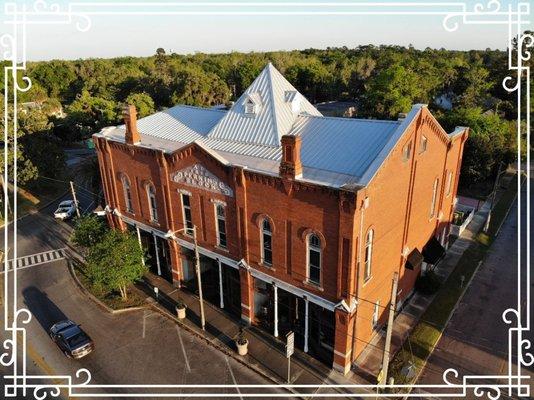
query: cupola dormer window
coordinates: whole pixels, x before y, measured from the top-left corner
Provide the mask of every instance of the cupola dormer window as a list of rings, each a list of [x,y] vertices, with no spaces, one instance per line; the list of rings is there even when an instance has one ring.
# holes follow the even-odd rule
[[[245,103],[245,114],[249,115],[253,115],[256,114],[256,106],[254,102],[251,99],[247,99]]]
[[[243,104],[244,110],[244,114],[249,116],[253,116],[257,114],[259,110],[261,103],[261,98],[259,94],[257,93],[252,93],[248,95],[247,96]]]

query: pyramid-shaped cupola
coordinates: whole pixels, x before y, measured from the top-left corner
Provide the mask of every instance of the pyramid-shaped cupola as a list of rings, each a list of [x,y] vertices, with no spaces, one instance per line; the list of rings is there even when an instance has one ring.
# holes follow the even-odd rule
[[[209,132],[208,137],[223,140],[277,147],[279,148],[282,136],[288,134],[299,114],[321,116],[320,112],[291,85],[273,65],[269,63],[235,103],[223,118]]]

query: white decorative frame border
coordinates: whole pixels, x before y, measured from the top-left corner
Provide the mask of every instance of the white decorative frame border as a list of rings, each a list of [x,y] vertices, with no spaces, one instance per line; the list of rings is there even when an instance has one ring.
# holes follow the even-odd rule
[[[17,170],[16,153],[17,139],[15,134],[11,145],[8,139],[9,130],[17,131],[17,94],[31,89],[31,81],[26,75],[26,26],[34,24],[72,24],[83,33],[91,28],[91,16],[120,15],[215,15],[219,16],[290,15],[300,16],[309,15],[398,15],[443,16],[442,27],[449,32],[456,31],[462,24],[508,25],[508,65],[511,75],[503,79],[503,86],[508,92],[517,94],[518,115],[517,120],[518,168],[521,172],[521,118],[524,90],[526,97],[526,176],[530,178],[530,68],[522,64],[531,58],[530,48],[534,46],[534,36],[522,33],[522,29],[529,24],[530,6],[528,0],[513,2],[505,10],[500,0],[485,0],[469,6],[466,2],[330,2],[293,1],[284,3],[254,0],[248,3],[230,2],[108,2],[104,3],[70,2],[65,10],[58,3],[36,0],[32,6],[11,2],[4,5],[4,13],[11,18],[5,21],[13,31],[0,37],[4,59],[11,62],[4,69],[5,88],[4,93],[4,180],[8,182],[8,146],[13,145],[15,155],[13,169],[14,191],[12,224],[6,219],[4,230],[4,249],[7,255],[8,238],[11,233],[16,240],[17,230]],[[24,327],[31,320],[31,312],[17,306],[17,269],[8,271],[5,256],[4,297],[4,330],[12,335],[4,342],[0,362],[4,367],[12,367],[14,374],[5,376],[4,397],[16,397],[20,388],[24,397],[31,389],[35,398],[40,400],[49,396],[58,397],[62,390],[68,390],[68,396],[85,397],[261,397],[301,397],[296,393],[279,394],[262,392],[262,389],[278,387],[296,390],[300,388],[337,388],[354,389],[354,394],[306,394],[307,397],[465,397],[469,388],[478,397],[486,396],[491,400],[499,399],[504,390],[510,396],[530,396],[529,377],[521,373],[522,368],[534,365],[531,342],[524,336],[530,329],[530,210],[530,185],[527,180],[527,191],[526,275],[521,273],[521,190],[518,190],[518,295],[517,308],[506,309],[502,316],[505,323],[510,325],[508,336],[508,375],[467,375],[462,377],[462,383],[452,383],[449,378],[460,378],[456,369],[447,369],[443,375],[444,384],[432,385],[386,385],[385,387],[400,389],[410,387],[425,389],[443,389],[445,393],[395,393],[372,393],[376,385],[119,385],[91,385],[91,371],[79,368],[75,378],[81,382],[73,382],[74,378],[68,375],[50,376],[33,376],[26,373],[26,331]],[[181,389],[204,388],[208,389],[235,388],[257,389],[257,393],[182,393]],[[89,393],[92,388],[117,389],[145,389],[153,392],[125,393]],[[519,51],[514,55],[511,44],[514,38],[517,42]],[[16,77],[20,71],[25,86],[20,86]],[[17,258],[17,245],[14,239],[13,258]],[[8,104],[14,105],[12,117],[8,112]],[[7,184],[4,188],[4,197],[8,197]],[[4,203],[4,215],[7,215],[7,202]],[[518,189],[521,177],[518,173]],[[20,334],[21,344],[16,340]],[[17,358],[22,357],[22,365]]]

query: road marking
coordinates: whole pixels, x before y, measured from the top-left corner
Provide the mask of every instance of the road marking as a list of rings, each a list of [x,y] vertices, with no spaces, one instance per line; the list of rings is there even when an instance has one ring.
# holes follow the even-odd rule
[[[225,355],[226,364],[227,364],[230,374],[234,383],[235,386],[236,384],[236,389],[238,393],[241,400],[243,400],[243,397],[241,396],[241,392],[238,386],[237,387],[237,382],[234,375],[227,356]]]
[[[180,329],[176,324],[176,328],[181,346],[185,361],[187,370],[190,374],[191,370],[186,352],[181,335]]]
[[[18,270],[27,268],[48,263],[54,261],[65,258],[66,255],[65,250],[67,248],[60,248],[62,249],[52,250],[48,251],[20,257],[16,259],[9,259],[4,262],[2,270],[6,267],[7,263],[7,270],[13,270],[15,265]],[[4,271],[1,271],[0,273],[4,274]]]

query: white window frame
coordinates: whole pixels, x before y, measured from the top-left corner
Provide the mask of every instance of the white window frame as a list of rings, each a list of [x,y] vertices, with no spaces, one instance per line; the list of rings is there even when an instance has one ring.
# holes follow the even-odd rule
[[[410,140],[409,142],[405,144],[402,150],[402,156],[403,162],[404,162],[408,161],[411,157],[412,145],[412,141]]]
[[[273,247],[272,245],[273,241],[273,237],[272,232],[273,232],[271,220],[264,218],[261,220],[260,231],[261,256],[261,264],[268,266],[273,266]],[[264,247],[265,239],[264,241],[265,235],[270,236],[271,242],[271,247],[270,251],[271,255],[271,261],[269,262],[265,260],[265,245]],[[263,227],[266,222],[270,226],[268,231]]]
[[[129,180],[124,174],[121,178],[121,180],[123,187],[123,193],[127,212],[133,214],[133,204],[131,194],[131,188]]]
[[[180,193],[181,197],[182,207],[182,211],[184,230],[185,234],[189,236],[192,236],[192,230],[194,229],[194,225],[192,219],[192,211],[191,202],[192,198],[191,194],[187,193]],[[188,225],[186,217],[186,209],[189,210],[190,217],[190,221],[191,226]],[[189,200],[189,204],[190,205],[186,206],[184,200],[184,196],[187,196]]]
[[[374,236],[374,229],[369,229],[366,235],[365,243],[364,258],[364,282],[367,282],[372,276],[372,258],[373,254]]]
[[[257,107],[255,103],[252,99],[248,98],[247,98],[244,103],[244,113],[247,115],[255,115],[257,111]]]
[[[380,300],[377,300],[374,304],[374,309],[372,319],[372,325],[373,329],[377,327],[379,319],[379,312],[380,304]]]
[[[318,234],[314,233],[309,233],[306,239],[307,267],[307,281],[312,284],[316,285],[321,286],[322,276],[322,242],[321,238]],[[317,266],[319,270],[319,281],[312,280],[310,272],[311,271],[310,254],[311,251],[315,251],[319,253],[319,265]],[[311,244],[311,237],[316,237],[319,243],[319,246]]]
[[[221,203],[214,203],[215,222],[216,228],[217,246],[227,249],[227,240],[226,217],[226,207]],[[223,234],[225,243],[223,244],[221,240],[221,234],[220,223],[222,220],[224,223],[224,230]],[[219,206],[222,210],[222,217],[219,213]]]
[[[447,173],[447,177],[446,192],[446,196],[449,197],[452,191],[452,181],[453,175],[452,171],[449,170]]]
[[[433,218],[435,215],[435,211],[437,200],[437,196],[439,180],[437,177],[434,181],[432,193],[431,207],[430,210],[430,218]]]
[[[426,151],[427,150],[428,142],[428,138],[426,136],[422,135],[420,141],[420,153],[422,153]]]
[[[153,222],[158,222],[158,214],[157,205],[156,192],[155,188],[153,184],[149,184],[146,186],[148,203],[149,207],[150,219]]]

